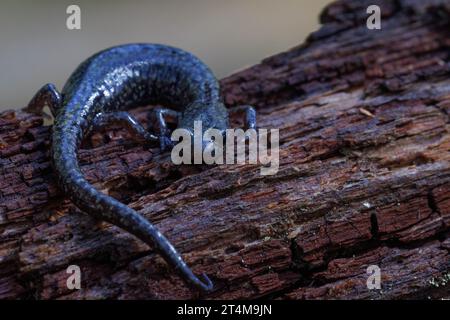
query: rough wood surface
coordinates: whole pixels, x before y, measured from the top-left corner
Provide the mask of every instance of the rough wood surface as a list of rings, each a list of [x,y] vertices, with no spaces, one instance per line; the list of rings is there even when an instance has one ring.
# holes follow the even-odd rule
[[[171,165],[168,154],[160,154],[158,149],[148,150],[126,139],[126,133],[119,130],[94,135],[79,154],[82,168],[89,180],[102,190],[120,199],[139,211],[158,226],[176,246],[196,272],[206,271],[216,283],[216,291],[206,297],[224,299],[265,297],[285,299],[360,298],[382,299],[397,298],[448,298],[450,274],[450,126],[449,121],[450,99],[450,6],[447,1],[338,1],[325,9],[321,17],[323,27],[311,35],[305,44],[267,59],[222,81],[227,104],[251,103],[257,107],[259,127],[280,129],[280,169],[278,175],[262,177],[256,165],[233,166],[179,167]],[[156,299],[197,298],[195,292],[190,291],[151,248],[117,228],[94,220],[74,207],[61,193],[55,184],[48,155],[50,126],[43,126],[41,118],[18,111],[0,113],[0,298],[71,299],[79,298]],[[365,24],[367,5],[375,3],[382,7],[382,30],[367,31]],[[82,272],[82,289],[73,291],[66,288],[66,268],[72,264],[80,265]],[[368,290],[366,268],[373,263],[381,268],[382,290]],[[135,112],[144,121],[147,107]]]

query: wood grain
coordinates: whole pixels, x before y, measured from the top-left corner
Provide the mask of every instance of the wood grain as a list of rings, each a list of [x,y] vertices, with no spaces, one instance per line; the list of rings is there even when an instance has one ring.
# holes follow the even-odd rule
[[[450,37],[448,1],[363,1],[341,0],[327,7],[320,16],[323,26],[302,45],[268,58],[258,64],[222,80],[224,96],[228,106],[244,103],[257,106],[259,128],[280,128],[280,169],[275,176],[261,176],[258,165],[172,166],[168,153],[160,154],[158,149],[147,149],[127,139],[127,133],[115,127],[106,133],[97,133],[86,142],[79,156],[83,172],[96,187],[133,207],[154,223],[172,241],[195,271],[209,273],[217,289],[205,298],[219,299],[256,298],[302,299],[370,299],[449,298],[450,262],[450,121]],[[151,248],[116,227],[95,220],[75,208],[55,184],[48,152],[51,127],[43,125],[42,118],[18,111],[0,113],[0,299],[165,299],[198,298]],[[382,30],[366,30],[366,8],[369,4],[379,4],[383,10]],[[66,288],[66,268],[72,264],[80,265],[82,272],[82,289],[73,291]],[[367,290],[368,265],[379,265],[382,277],[382,290]],[[141,107],[134,112],[144,123],[149,107]],[[242,125],[237,118],[233,120],[234,127]]]

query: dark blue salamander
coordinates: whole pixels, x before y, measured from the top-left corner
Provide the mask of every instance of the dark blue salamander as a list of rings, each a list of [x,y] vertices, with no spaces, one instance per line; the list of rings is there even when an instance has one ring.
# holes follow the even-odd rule
[[[137,212],[111,197],[96,190],[84,177],[78,165],[77,151],[82,139],[94,130],[112,123],[121,123],[131,132],[133,137],[144,142],[159,143],[162,150],[170,149],[172,145],[165,117],[175,117],[178,121],[178,128],[184,128],[193,133],[194,121],[202,121],[202,129],[214,128],[224,132],[228,127],[229,112],[222,102],[218,82],[208,67],[192,54],[176,48],[154,44],[128,44],[107,49],[94,55],[81,64],[72,74],[60,94],[52,84],[47,84],[36,93],[26,109],[30,112],[42,114],[43,106],[48,105],[55,119],[52,137],[52,160],[59,184],[75,205],[86,212],[120,227],[156,248],[170,265],[180,272],[186,282],[203,291],[210,291],[214,288],[211,280],[203,273],[204,282],[197,278],[170,242],[147,220]],[[159,108],[152,110],[154,133],[149,132],[126,111],[135,106],[160,103],[172,109]],[[247,128],[255,128],[255,110],[249,106],[240,106],[232,111],[245,112]],[[212,141],[203,141],[204,147]]]

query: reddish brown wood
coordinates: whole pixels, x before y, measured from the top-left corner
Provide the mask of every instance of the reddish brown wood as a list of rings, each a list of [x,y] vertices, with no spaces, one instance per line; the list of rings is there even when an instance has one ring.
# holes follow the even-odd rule
[[[379,299],[402,298],[448,298],[450,273],[450,132],[449,117],[450,103],[449,6],[447,1],[356,1],[337,1],[323,11],[321,29],[311,35],[305,44],[269,58],[222,81],[227,104],[251,103],[257,107],[259,127],[279,128],[281,141],[280,168],[278,175],[262,177],[256,165],[201,167],[174,167],[167,156],[156,149],[148,150],[126,139],[126,131],[112,130],[108,135],[96,134],[79,154],[82,169],[93,184],[139,211],[158,226],[176,246],[196,272],[208,272],[218,289],[207,297],[225,299],[262,297],[288,299],[356,298]],[[0,113],[0,297],[48,299],[102,298],[127,299],[144,298],[171,299],[196,297],[153,250],[120,229],[94,220],[74,207],[56,187],[48,155],[50,126],[43,126],[41,118],[18,111]],[[375,2],[382,6],[382,31],[370,31],[365,28],[366,6]],[[73,263],[82,268],[82,290],[72,291],[66,288],[66,268]],[[382,271],[382,290],[369,291],[366,286],[366,267],[377,264]],[[135,111],[142,121],[148,107]]]

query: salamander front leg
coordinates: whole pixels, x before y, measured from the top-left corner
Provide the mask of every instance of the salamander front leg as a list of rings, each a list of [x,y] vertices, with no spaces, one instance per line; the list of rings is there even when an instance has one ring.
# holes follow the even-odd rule
[[[121,111],[117,111],[119,112],[101,113],[94,118],[92,127],[90,131],[99,130],[103,129],[109,126],[115,124],[124,126],[136,140],[145,142],[150,143],[154,143],[159,141],[158,137],[148,132],[132,115],[127,112]]]
[[[61,95],[56,88],[54,84],[49,83],[43,86],[34,96],[31,100],[28,105],[24,110],[31,113],[42,115],[47,118],[51,118],[46,114],[42,112],[46,104],[49,108],[53,117],[55,117],[58,109],[62,103],[62,99]]]
[[[243,113],[245,114],[244,119],[245,117],[245,129],[256,129],[256,111],[253,106],[247,105],[244,105],[235,107],[229,109],[229,113]]]
[[[162,108],[155,108],[150,114],[150,122],[159,138],[161,151],[164,151],[171,148],[174,145],[170,137],[170,131],[167,125],[166,121],[166,117],[171,118],[178,122],[179,117],[180,113],[176,111],[170,109]]]

